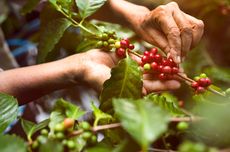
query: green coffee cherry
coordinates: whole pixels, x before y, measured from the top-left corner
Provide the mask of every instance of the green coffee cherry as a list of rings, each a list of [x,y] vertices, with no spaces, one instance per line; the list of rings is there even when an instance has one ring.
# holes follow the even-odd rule
[[[34,149],[38,148],[39,144],[39,143],[36,139],[32,144],[31,146],[33,150]]]
[[[63,145],[67,145],[67,140],[65,138],[62,142]]]
[[[148,71],[149,70],[151,69],[151,65],[148,63],[147,62],[144,66],[144,70]]]
[[[37,141],[42,144],[46,143],[47,139],[45,136],[40,135],[40,136],[37,137]]]
[[[64,124],[62,123],[60,123],[56,125],[54,129],[55,131],[60,132],[64,131]]]
[[[113,30],[107,32],[109,36],[113,36],[115,33],[115,31],[111,31]]]
[[[94,143],[93,144],[97,142],[97,138],[96,135],[93,135],[90,140],[92,142],[90,143]]]
[[[103,44],[104,47],[107,47],[109,45],[107,41],[104,41]]]
[[[91,128],[90,124],[87,122],[83,121],[80,125],[80,127],[84,130],[90,130]]]
[[[62,132],[58,132],[56,135],[56,138],[59,139],[63,139],[65,136]]]
[[[46,129],[42,129],[40,133],[45,136],[49,135],[48,134],[48,130]]]
[[[102,35],[102,40],[108,40],[109,36],[108,38],[108,34],[104,33]]]
[[[177,129],[182,131],[183,130],[189,129],[187,128],[189,127],[188,123],[184,122],[179,122],[177,125]]]
[[[200,78],[207,78],[207,75],[205,73],[201,73],[203,74],[200,74]]]
[[[66,142],[68,143],[66,144],[69,149],[74,149],[76,147],[76,143],[74,141],[70,140]]]
[[[115,42],[115,40],[110,38],[108,41],[109,44],[114,44]]]
[[[86,140],[90,138],[91,138],[92,134],[91,132],[87,131],[88,132],[83,132],[82,134],[82,138]]]
[[[202,77],[197,76],[193,78],[195,79],[193,80],[197,81]]]
[[[103,41],[98,41],[96,45],[96,46],[100,48],[101,47],[103,46]]]

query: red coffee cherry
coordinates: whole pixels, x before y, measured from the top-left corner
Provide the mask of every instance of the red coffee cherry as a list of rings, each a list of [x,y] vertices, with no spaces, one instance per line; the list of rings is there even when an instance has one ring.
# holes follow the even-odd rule
[[[162,68],[162,72],[167,74],[171,74],[172,70],[173,69],[169,66],[165,66]]]
[[[121,47],[124,48],[128,48],[129,47],[129,43],[125,40],[123,38],[120,42]]]
[[[149,63],[150,60],[148,56],[144,55],[141,60],[142,60],[143,63]]]
[[[196,89],[197,93],[204,93],[205,92],[205,88],[200,86]]]
[[[199,87],[199,83],[195,81],[195,83],[194,81],[191,85],[191,87],[195,89]]]
[[[151,65],[152,70],[157,71],[158,69],[158,64],[156,62],[152,62]]]
[[[198,81],[199,85],[203,87],[206,87],[207,86],[206,82],[206,78],[200,78]]]
[[[180,70],[176,67],[173,67],[172,70],[172,74],[177,74],[179,71]]]
[[[124,58],[126,56],[126,52],[124,48],[120,48],[116,49],[116,55],[121,58]]]
[[[154,61],[159,63],[160,62],[162,61],[162,56],[160,54],[156,54],[154,57]]]
[[[206,83],[206,87],[207,86],[211,85],[212,82],[211,81],[209,78],[205,78]]]
[[[158,49],[157,48],[153,48],[149,51],[155,55],[156,53],[157,55]]]
[[[144,53],[142,53],[146,56],[149,56],[150,52],[148,51],[144,51]]]
[[[152,61],[153,63],[154,59],[155,54],[151,52],[150,52],[148,56],[150,60],[151,63]]]
[[[132,44],[129,44],[128,48],[131,50],[132,50],[136,47]]]
[[[158,66],[158,71],[161,72],[162,72],[163,66],[161,65]]]
[[[160,73],[158,76],[159,79],[162,80],[166,80],[167,79],[167,75],[164,73]]]

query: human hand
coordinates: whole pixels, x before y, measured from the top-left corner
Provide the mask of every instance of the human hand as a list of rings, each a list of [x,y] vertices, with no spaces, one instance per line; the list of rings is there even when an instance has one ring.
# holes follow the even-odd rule
[[[114,53],[110,53],[106,52],[96,49],[80,54],[79,54],[68,57],[69,63],[72,63],[81,62],[80,66],[84,68],[83,76],[83,82],[89,85],[95,89],[100,92],[102,90],[103,84],[106,80],[110,78],[111,74],[110,76],[111,68],[113,68],[119,61],[119,60]],[[163,81],[157,80],[147,74],[143,74],[143,94],[159,91],[176,89],[180,87],[180,83],[178,81],[174,80]],[[74,69],[73,71],[78,71],[78,67],[74,66],[73,65]],[[132,57],[133,59],[139,62],[138,59],[133,56]],[[78,74],[76,79],[78,79]],[[77,73],[79,72],[74,72]]]
[[[180,63],[182,58],[184,58],[187,52],[193,48],[200,40],[203,34],[204,29],[204,25],[203,21],[197,19],[181,11],[177,3],[173,2],[164,5],[158,6],[157,8],[151,11],[147,9],[142,9],[136,13],[130,13],[130,17],[128,19],[131,25],[134,29],[142,38],[148,42],[157,46],[163,50],[168,55],[172,56],[176,63]]]

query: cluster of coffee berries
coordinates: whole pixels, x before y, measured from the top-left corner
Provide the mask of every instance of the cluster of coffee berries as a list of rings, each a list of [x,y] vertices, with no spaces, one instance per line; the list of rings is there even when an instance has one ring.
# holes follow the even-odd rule
[[[83,132],[80,136],[89,144],[91,145],[96,143],[97,141],[97,136],[95,135],[94,134],[92,131],[90,124],[87,122],[84,121],[79,124],[79,129],[82,129],[83,131]]]
[[[104,32],[103,34],[98,35],[99,42],[98,40],[97,45],[98,48],[103,48],[105,50],[112,50],[110,49],[114,48],[115,43],[117,39],[117,37],[115,31],[106,31],[108,32]]]
[[[201,75],[194,78],[195,81],[191,84],[192,88],[194,88],[196,93],[204,93],[207,87],[211,85],[211,81],[207,76],[206,74],[202,73],[203,74],[199,74]]]
[[[165,80],[172,79],[172,77],[173,75],[178,73],[179,71],[178,65],[174,62],[172,58],[168,58],[164,57],[160,54],[159,55],[158,50],[157,48],[153,48],[148,51],[145,51],[141,59],[141,64],[146,72],[150,72],[154,74],[155,75],[157,75],[160,80]]]
[[[121,39],[120,41],[116,41],[115,44],[116,52],[115,50],[116,55],[120,58],[124,58],[126,55],[126,51],[130,52],[129,51],[134,49],[135,48],[133,44],[130,43],[129,39]]]

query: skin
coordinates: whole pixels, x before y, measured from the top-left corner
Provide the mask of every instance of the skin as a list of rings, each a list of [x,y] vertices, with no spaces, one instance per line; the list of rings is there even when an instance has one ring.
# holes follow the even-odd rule
[[[0,92],[8,93],[14,96],[19,100],[19,104],[25,104],[53,91],[76,85],[89,85],[100,93],[103,84],[110,76],[111,68],[117,64],[118,58],[113,53],[109,53],[98,50],[92,50],[85,53],[78,54],[53,62],[28,67],[5,71],[0,74]],[[189,50],[199,42],[203,33],[203,22],[192,17],[182,12],[176,3],[170,3],[166,5],[160,6],[151,11],[144,7],[140,6],[121,0],[109,0],[108,4],[112,11],[121,16],[124,20],[128,22],[133,29],[146,41],[160,47],[163,50],[173,57],[176,62],[181,63],[181,57],[185,55]],[[151,92],[176,89],[180,87],[180,83],[176,80],[164,81],[159,81],[147,74],[144,74],[143,79],[143,95]],[[132,58],[138,62],[141,61],[134,57]]]

